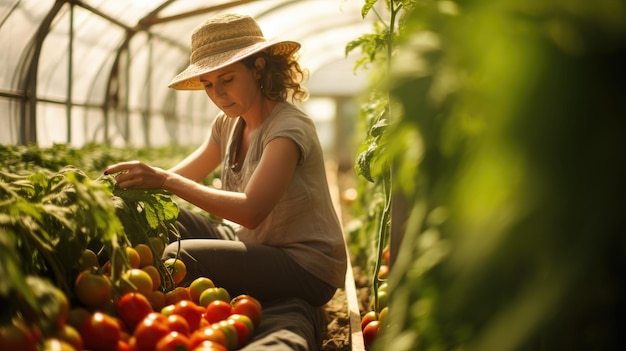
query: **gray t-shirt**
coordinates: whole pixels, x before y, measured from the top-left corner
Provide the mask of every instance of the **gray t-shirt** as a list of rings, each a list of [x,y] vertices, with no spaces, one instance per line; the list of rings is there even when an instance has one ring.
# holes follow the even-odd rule
[[[240,240],[244,242],[263,244],[283,248],[304,268],[320,279],[336,287],[341,287],[344,283],[347,260],[343,235],[339,220],[333,206],[326,177],[324,157],[313,121],[302,111],[293,105],[285,102],[277,104],[251,141],[247,154],[239,172],[234,172],[230,167],[230,159],[231,141],[236,137],[243,122],[241,118],[230,118],[222,114],[217,117],[212,128],[212,141],[220,146],[223,160],[222,173],[222,188],[226,190],[242,192],[246,186],[260,160],[265,147],[274,138],[285,137],[294,141],[300,150],[300,159],[290,184],[285,193],[264,221],[255,229],[241,228],[237,234]]]

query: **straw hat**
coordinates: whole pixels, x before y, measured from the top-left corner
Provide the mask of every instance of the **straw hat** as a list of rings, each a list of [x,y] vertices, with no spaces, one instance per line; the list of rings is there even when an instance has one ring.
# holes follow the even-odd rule
[[[296,51],[300,48],[300,44],[292,41],[274,41],[266,40],[257,22],[249,16],[228,14],[215,17],[206,21],[196,28],[192,34],[191,47],[190,65],[170,82],[169,87],[178,90],[204,90],[204,86],[199,80],[199,76],[224,67],[265,49],[271,50],[273,55],[289,55]]]

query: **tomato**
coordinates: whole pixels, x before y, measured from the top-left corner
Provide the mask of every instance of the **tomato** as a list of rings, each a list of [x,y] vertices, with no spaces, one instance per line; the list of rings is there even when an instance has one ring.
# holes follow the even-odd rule
[[[237,297],[231,301],[232,307],[232,314],[242,314],[247,316],[251,319],[253,323],[255,328],[258,328],[262,318],[262,309],[261,305],[259,301],[249,296],[242,297]]]
[[[67,323],[79,331],[84,321],[91,316],[91,312],[89,312],[86,308],[80,307],[74,307],[70,309],[68,314]]]
[[[389,266],[385,264],[382,264],[379,269],[378,275],[378,279],[385,280],[383,279],[387,279],[389,272]]]
[[[0,326],[0,345],[2,345],[3,349],[9,350],[32,351],[37,351],[37,341],[34,332],[24,325],[19,323],[15,323],[13,324],[7,324]]]
[[[236,337],[237,341],[236,346],[237,349],[241,348],[246,345],[248,341],[252,335],[248,327],[243,321],[237,319],[233,319],[227,318],[226,322],[232,325],[236,332]]]
[[[155,351],[183,351],[189,349],[189,340],[186,336],[175,331],[172,331],[157,342],[155,349]]]
[[[83,350],[84,344],[82,337],[77,329],[71,325],[67,324],[54,335],[57,338],[73,346],[77,350]]]
[[[78,267],[80,271],[89,270],[93,269],[94,268],[99,268],[99,266],[98,257],[94,251],[89,249],[85,249],[82,253],[78,263]]]
[[[201,294],[199,298],[199,304],[204,307],[208,306],[209,302],[216,300],[220,300],[228,302],[231,300],[230,295],[227,290],[221,287],[215,287],[209,288],[204,290]]]
[[[161,279],[160,274],[158,270],[155,266],[151,265],[146,265],[141,268],[141,269],[148,273],[150,276],[153,283],[152,291],[153,290],[158,290],[161,284]]]
[[[154,264],[154,257],[151,247],[146,244],[141,243],[136,245],[135,245],[134,249],[136,250],[140,259],[139,267],[143,267]]]
[[[368,312],[361,318],[361,322],[360,325],[362,330],[364,329],[366,325],[372,321],[378,320],[378,316],[376,312],[372,310]]]
[[[230,301],[232,306],[233,305],[236,304],[239,300],[243,299],[247,299],[253,302],[258,305],[259,308],[262,308],[262,306],[260,302],[255,298],[250,295],[245,294],[241,294],[236,296]]]
[[[175,303],[172,313],[184,317],[187,321],[191,330],[195,330],[199,327],[200,321],[203,317],[204,312],[205,314],[205,309],[197,305],[193,302],[189,300],[183,300]]]
[[[152,307],[153,311],[158,311],[164,308],[166,304],[166,300],[165,295],[164,293],[158,290],[153,290],[148,298],[149,301]]]
[[[138,292],[146,297],[150,296],[153,289],[153,281],[148,272],[138,268],[134,268],[123,272],[120,280],[119,293],[124,294],[130,292]]]
[[[231,314],[228,318],[229,320],[233,320],[238,321],[244,324],[248,330],[248,333],[250,337],[254,334],[255,330],[255,329],[254,325],[252,321],[248,316],[240,314]]]
[[[120,339],[121,332],[121,328],[116,319],[102,312],[96,312],[84,321],[80,329],[80,333],[84,342],[85,349],[96,351],[106,351],[114,349]]]
[[[390,246],[385,246],[384,250],[383,248],[382,258],[381,256],[382,262],[382,264],[388,265],[389,264],[390,254]]]
[[[387,307],[388,303],[388,292],[385,290],[380,290],[379,288],[378,293],[378,310],[376,310],[380,312],[384,307]],[[370,308],[375,311],[375,300],[373,295],[370,300]]]
[[[190,335],[191,331],[189,324],[186,319],[182,316],[175,314],[167,316],[167,324],[171,331],[175,331],[186,336]]]
[[[162,257],[165,247],[165,245],[164,240],[159,237],[150,237],[149,240],[149,246],[154,250],[153,252],[153,256],[159,259]]]
[[[182,260],[174,258],[169,258],[163,262],[166,267],[170,272],[175,284],[178,285],[182,282],[186,275],[187,271],[186,266]]]
[[[226,342],[225,346],[230,350],[236,349],[237,343],[237,332],[234,326],[225,320],[220,321],[211,325],[212,328],[221,330],[226,337]]]
[[[221,300],[214,300],[207,305],[205,310],[204,317],[210,324],[218,322],[227,318],[231,315],[232,307],[229,302]]]
[[[120,340],[117,345],[114,351],[134,351],[131,347],[126,341]]]
[[[385,307],[380,311],[378,320],[380,321],[381,328],[385,326],[387,316],[388,312],[388,307]]]
[[[75,351],[80,350],[63,340],[56,338],[51,337],[53,338],[46,338],[43,343],[43,351]]]
[[[210,341],[225,346],[227,342],[226,336],[223,331],[218,328],[214,328],[211,326],[207,326],[199,329],[193,332],[190,337],[190,349],[193,349],[197,347],[205,341]]]
[[[363,329],[363,333],[364,345],[366,349],[372,345],[376,339],[378,334],[380,324],[379,321],[375,320],[376,321],[372,321],[366,325]]]
[[[140,254],[135,248],[129,247],[127,246],[125,249],[127,257],[129,263],[131,268],[138,268],[140,267],[141,259]]]
[[[171,329],[167,324],[167,318],[159,313],[152,312],[141,321],[136,327],[134,333],[134,346],[137,351],[154,351],[156,345],[160,339],[170,333]]]
[[[200,300],[200,296],[205,289],[212,288],[216,288],[212,280],[206,277],[198,277],[190,284],[189,288],[191,300],[199,304]]]
[[[110,279],[105,275],[95,273],[91,271],[81,271],[75,280],[74,291],[78,300],[85,306],[92,309],[98,309],[102,308],[111,300],[112,286]]]
[[[188,289],[184,287],[177,287],[172,290],[167,292],[165,295],[165,301],[166,305],[175,304],[183,300],[191,300],[190,294]]]
[[[124,293],[116,304],[117,310],[117,314],[124,324],[130,331],[134,330],[138,323],[149,314],[153,312],[151,304],[145,296],[139,293],[134,292]]]
[[[204,340],[204,341],[195,347],[190,349],[192,351],[228,351],[225,346],[221,344],[207,340]]]

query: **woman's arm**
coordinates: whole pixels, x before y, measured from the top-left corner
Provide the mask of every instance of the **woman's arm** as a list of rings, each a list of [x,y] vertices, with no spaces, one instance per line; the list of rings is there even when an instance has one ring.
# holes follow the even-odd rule
[[[120,187],[147,188],[160,188],[165,189],[200,208],[208,212],[252,229],[256,227],[262,222],[275,206],[289,185],[296,168],[300,156],[298,146],[289,138],[276,138],[269,142],[265,148],[259,163],[245,189],[243,193],[221,190],[205,186],[187,178],[179,173],[151,167],[140,162],[135,161],[120,163],[107,168],[108,173],[122,172],[115,177]]]

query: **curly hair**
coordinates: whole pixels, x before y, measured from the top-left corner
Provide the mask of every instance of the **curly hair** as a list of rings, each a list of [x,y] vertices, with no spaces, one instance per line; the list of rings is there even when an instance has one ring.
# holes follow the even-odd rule
[[[269,99],[275,101],[305,101],[308,97],[308,92],[301,84],[308,78],[309,70],[301,68],[295,53],[287,55],[275,55],[266,51],[262,51],[240,61],[248,68],[254,68],[256,59],[261,56],[265,61],[265,67],[262,73],[261,82],[262,93]]]

